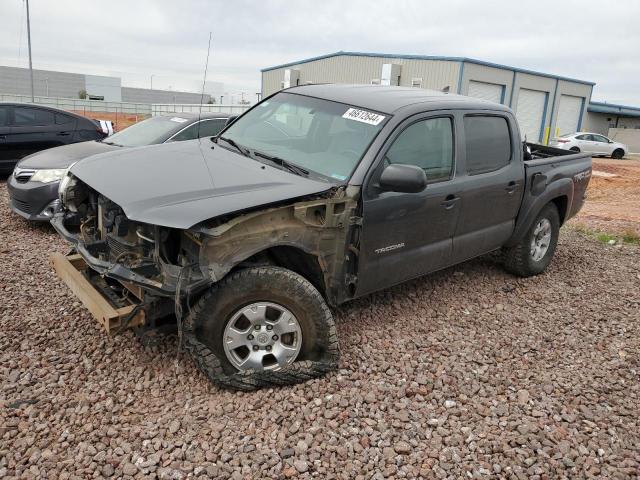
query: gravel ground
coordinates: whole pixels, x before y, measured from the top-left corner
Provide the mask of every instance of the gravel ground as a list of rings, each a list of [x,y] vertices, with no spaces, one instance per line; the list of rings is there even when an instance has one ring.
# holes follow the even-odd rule
[[[49,252],[67,250],[50,228],[31,226],[8,211],[4,181],[0,187],[0,477],[43,478],[153,477],[166,478],[401,478],[634,478],[640,474],[640,325],[640,248],[633,246],[605,246],[569,230],[564,232],[549,273],[525,281],[504,273],[492,255],[349,304],[336,312],[343,356],[339,372],[303,385],[239,394],[211,387],[186,356],[177,354],[175,341],[169,340],[161,347],[145,348],[130,334],[108,339],[87,312],[55,277],[45,258]]]

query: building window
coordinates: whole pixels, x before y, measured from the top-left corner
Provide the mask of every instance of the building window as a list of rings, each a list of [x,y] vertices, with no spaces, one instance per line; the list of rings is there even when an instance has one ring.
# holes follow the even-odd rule
[[[421,78],[412,78],[411,85],[413,87],[418,88],[422,88],[422,83],[423,79]]]

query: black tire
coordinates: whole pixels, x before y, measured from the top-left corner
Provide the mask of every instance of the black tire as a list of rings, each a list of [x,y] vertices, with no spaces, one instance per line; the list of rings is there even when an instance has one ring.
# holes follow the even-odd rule
[[[580,152],[580,149],[577,147],[572,147],[571,146],[570,151],[576,152]]]
[[[613,159],[622,159],[624,156],[624,150],[623,150],[619,148],[612,152],[611,157]]]
[[[535,220],[530,228],[518,244],[504,250],[504,265],[506,270],[511,273],[523,277],[527,277],[540,274],[545,271],[552,259],[556,248],[559,234],[560,222],[558,211],[556,207],[553,203],[549,203],[544,207]],[[531,252],[531,247],[536,228],[544,219],[548,220],[551,225],[551,238],[546,252],[542,258],[538,260],[534,259]]]
[[[281,267],[266,266],[243,269],[231,274],[213,287],[195,305],[185,327],[188,337],[185,342],[201,370],[216,383],[238,389],[248,390],[267,386],[298,383],[321,375],[336,368],[339,355],[336,329],[332,314],[319,291],[301,275]],[[236,311],[243,306],[262,301],[279,304],[289,310],[298,320],[302,334],[302,345],[297,358],[293,363],[278,370],[238,371],[227,358],[222,343],[223,333],[226,325]]]

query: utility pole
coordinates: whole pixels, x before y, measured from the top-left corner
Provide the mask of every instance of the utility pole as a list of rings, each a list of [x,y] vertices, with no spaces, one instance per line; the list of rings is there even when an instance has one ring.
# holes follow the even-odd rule
[[[150,77],[150,89],[153,90],[153,78],[155,74],[152,74]]]
[[[29,0],[26,0],[27,20],[28,43],[29,65],[30,76],[31,92],[31,99],[33,104],[35,102],[34,93],[34,81],[33,77],[32,58],[31,44],[30,25],[29,4]]]

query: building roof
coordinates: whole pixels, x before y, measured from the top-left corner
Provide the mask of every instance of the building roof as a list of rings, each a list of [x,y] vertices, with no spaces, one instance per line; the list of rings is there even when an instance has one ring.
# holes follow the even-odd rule
[[[640,117],[640,107],[629,106],[614,104],[603,102],[597,102],[591,101],[588,106],[588,111],[595,113],[604,113],[621,116]]]
[[[492,102],[454,94],[449,94],[438,91],[408,87],[372,85],[323,84],[296,86],[283,91],[286,92],[320,98],[372,110],[377,112],[391,114],[401,108],[420,103],[433,103],[433,109],[457,108],[486,109],[502,111],[509,111],[506,106]]]
[[[298,61],[265,68],[260,71],[265,72],[276,69],[294,66],[301,64],[338,56],[357,56],[370,57],[391,58],[415,60],[434,60],[449,61],[469,63],[512,71],[527,74],[540,76],[595,86],[595,83],[588,81],[534,71],[475,59],[466,57],[433,56],[423,55],[414,55],[392,54],[379,53],[357,52],[339,51],[333,53],[305,59]]]

